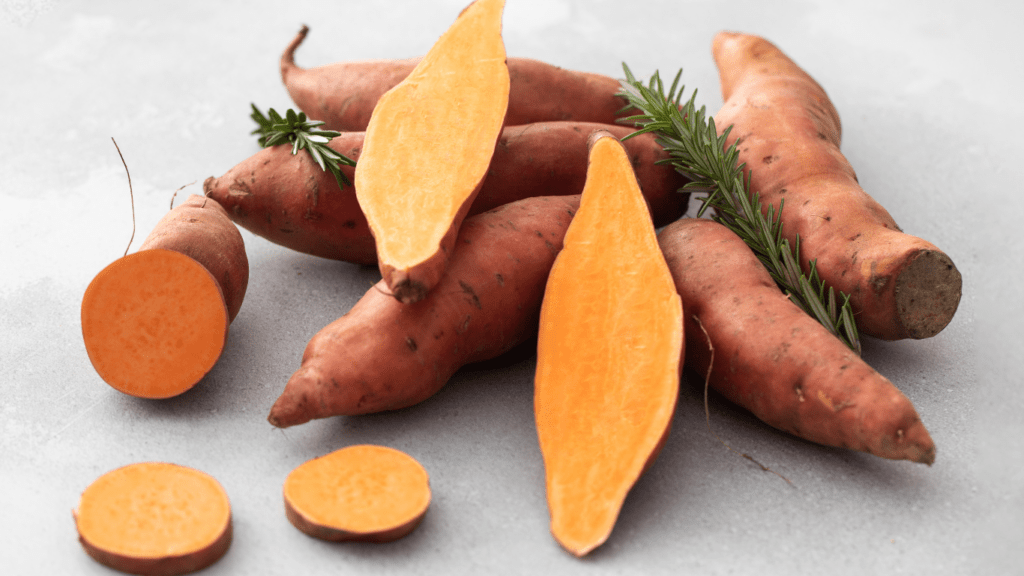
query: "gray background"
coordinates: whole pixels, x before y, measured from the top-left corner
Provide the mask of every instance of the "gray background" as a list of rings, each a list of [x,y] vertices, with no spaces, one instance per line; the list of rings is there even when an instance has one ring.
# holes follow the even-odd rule
[[[312,30],[297,59],[304,67],[351,59],[406,57],[424,53],[461,10],[464,1],[108,2],[0,1],[3,136],[0,140],[0,566],[5,574],[106,574],[79,548],[71,514],[81,491],[100,474],[130,462],[162,459],[199,468],[221,480],[233,502],[236,540],[210,574],[547,574],[1021,574],[1022,395],[1011,368],[1020,363],[1021,207],[1019,177],[1022,78],[1017,56],[1024,4],[1013,2],[635,1],[508,0],[503,27],[508,53],[620,77],[624,61],[641,77],[684,69],[684,79],[712,113],[722,104],[709,42],[721,28],[752,32],[771,39],[820,81],[833,99],[844,121],[844,149],[865,188],[888,208],[906,231],[930,240],[950,253],[965,277],[960,312],[944,332],[929,341],[865,342],[864,358],[911,397],[939,448],[932,468],[809,444],[772,429],[713,395],[709,418],[715,434],[792,480],[792,486],[725,449],[708,429],[697,378],[684,382],[670,438],[657,463],[631,492],[610,540],[586,559],[575,559],[559,548],[548,532],[542,465],[532,421],[532,357],[461,372],[435,397],[411,409],[373,416],[329,419],[282,431],[268,425],[264,415],[297,365],[308,337],[346,311],[379,277],[377,270],[295,254],[244,232],[252,270],[248,293],[220,362],[205,380],[185,395],[159,403],[126,397],[103,384],[88,362],[80,334],[79,308],[84,288],[99,270],[122,254],[132,230],[124,169],[109,138],[116,137],[131,170],[138,230],[135,247],[165,212],[173,190],[220,174],[256,151],[248,103],[282,110],[291,106],[276,69],[280,52],[303,22]],[[365,442],[388,444],[419,458],[431,474],[435,500],[423,524],[409,537],[389,545],[329,544],[302,535],[284,519],[280,484],[293,466],[340,447]]]

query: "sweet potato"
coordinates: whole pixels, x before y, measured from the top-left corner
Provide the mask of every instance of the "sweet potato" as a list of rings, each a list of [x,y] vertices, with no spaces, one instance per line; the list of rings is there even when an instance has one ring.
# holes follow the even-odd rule
[[[351,61],[304,69],[297,66],[294,59],[295,52],[310,30],[304,26],[284,52],[280,62],[282,79],[294,103],[310,117],[324,121],[326,129],[342,131],[365,131],[374,107],[381,96],[408,76],[421,59]],[[568,70],[534,59],[510,57],[507,61],[510,78],[510,93],[505,125],[517,125],[548,121],[578,121],[614,124],[618,118],[629,116],[630,112],[621,110],[628,104],[618,94],[619,82],[611,77],[594,73]]]
[[[428,474],[421,464],[407,454],[393,448],[371,445],[352,445],[306,462],[295,469],[287,476],[283,488],[286,516],[297,529],[311,536],[330,541],[390,542],[409,534],[420,524],[428,509],[431,498]]]
[[[89,284],[82,301],[81,318],[84,343],[91,362],[103,380],[124,393],[145,398],[165,398],[181,394],[199,382],[212,368],[223,351],[230,323],[240,310],[248,282],[248,263],[241,234],[218,202],[193,194],[188,200],[172,210],[159,221],[138,251],[117,260],[102,270]]]
[[[292,155],[288,146],[276,146],[259,151],[218,178],[210,177],[204,182],[204,193],[223,205],[236,224],[277,244],[312,255],[362,264],[377,264],[376,252],[372,235],[351,186],[340,188],[334,177],[319,168],[307,154]],[[495,150],[486,178],[469,211],[473,215],[528,196],[576,195],[582,192],[586,171],[588,134],[604,128],[620,139],[633,132],[633,128],[592,123],[547,122],[505,128]],[[668,157],[651,133],[623,142],[657,226],[665,225],[681,216],[688,206],[688,194],[677,192],[688,181],[669,166],[655,164]],[[348,132],[330,140],[329,147],[357,161],[362,147],[363,132]],[[352,182],[352,169],[344,166],[340,169]]]
[[[891,459],[904,459],[929,464],[935,459],[935,446],[911,402],[898,389],[784,295],[742,239],[722,225],[709,220],[685,218],[662,229],[658,238],[682,299],[685,315],[685,364],[704,378],[710,366],[709,386],[770,425],[815,443],[861,451]]]
[[[404,305],[383,292],[382,282],[367,291],[349,312],[324,328],[311,339],[302,358],[301,366],[291,377],[267,417],[274,426],[286,427],[329,416],[363,414],[407,407],[427,399],[441,389],[460,367],[499,356],[535,334],[545,280],[579,200],[578,196],[527,198],[466,219],[462,226],[450,264],[439,285],[422,301]]]
[[[736,144],[753,193],[759,194],[764,206],[785,204],[782,214],[783,232],[792,244],[799,234],[801,261],[814,260],[822,281],[849,296],[860,331],[887,340],[931,337],[943,329],[953,317],[961,297],[961,275],[949,257],[933,244],[902,232],[888,212],[861,188],[852,167],[840,151],[841,125],[837,111],[820,85],[769,41],[755,36],[723,32],[714,37],[713,52],[720,74],[724,105],[714,118],[720,131],[732,126],[728,142]]]
[[[159,462],[146,462],[125,466],[102,475],[84,491],[74,515],[80,542],[87,553],[100,563],[117,570],[134,574],[168,576],[198,571],[216,562],[227,552],[232,539],[232,525],[229,499],[223,488],[215,479],[200,471],[179,465]]]
[[[655,457],[666,438],[678,395],[683,336],[681,303],[658,243],[651,219],[623,146],[607,131],[593,134],[587,177],[580,206],[565,235],[564,246],[555,261],[547,281],[539,322],[535,387],[536,426],[544,462],[552,533],[560,544],[577,557],[585,555],[607,540],[628,492]]]
[[[405,304],[421,300],[442,277],[460,225],[483,183],[501,131],[508,102],[509,77],[501,28],[504,0],[476,0],[466,8],[405,79],[382,96],[375,107],[366,130],[362,151],[354,172],[356,196],[375,240],[379,268],[389,292]]]

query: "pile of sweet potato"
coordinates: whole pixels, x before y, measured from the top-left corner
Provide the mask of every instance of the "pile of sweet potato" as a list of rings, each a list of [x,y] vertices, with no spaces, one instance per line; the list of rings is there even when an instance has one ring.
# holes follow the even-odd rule
[[[294,54],[309,30],[304,26],[281,57],[281,76],[298,109],[342,133],[327,145],[356,162],[341,169],[348,183],[340,183],[308,155],[282,145],[266,148],[204,183],[205,202],[222,209],[234,223],[267,240],[314,256],[380,266],[382,278],[351,310],[316,334],[296,361],[298,367],[269,411],[269,423],[282,428],[330,416],[363,414],[411,406],[435,394],[462,366],[496,357],[538,334],[559,334],[558,321],[590,335],[617,334],[612,346],[647,348],[646,335],[679,348],[668,371],[692,370],[708,385],[770,425],[813,442],[931,465],[937,449],[908,397],[786,297],[742,238],[712,219],[688,217],[687,177],[666,163],[670,156],[652,133],[617,142],[636,130],[617,79],[559,68],[540,61],[507,57],[500,68],[476,74],[476,63],[444,47],[422,59],[339,63],[314,69],[298,68]],[[798,239],[802,261],[814,260],[822,280],[849,295],[862,333],[885,339],[932,337],[950,322],[960,297],[960,277],[950,258],[932,244],[902,232],[885,209],[859,187],[852,168],[840,152],[840,118],[822,88],[773,44],[753,35],[720,33],[712,45],[726,101],[715,122],[737,147],[752,188],[767,208],[785,202],[784,233]],[[682,309],[682,326],[648,335],[643,327],[620,331],[624,321],[605,305],[632,274],[666,266]],[[563,388],[544,376],[544,410],[538,409],[538,428],[559,417],[550,410],[575,410],[578,417],[620,418],[638,431],[647,426],[643,413],[616,414],[595,401],[559,402],[550,398]],[[625,383],[653,376],[645,362],[602,366],[607,354],[591,355],[573,377],[590,386],[609,371]],[[644,201],[635,212],[580,207],[603,185],[613,197],[630,186],[608,182],[632,182]],[[652,289],[629,294],[639,316],[663,319],[664,297]],[[654,230],[660,228],[653,251],[618,260],[610,257],[617,244],[642,246],[632,230]],[[428,123],[439,116],[432,102],[464,109],[481,131],[451,124],[459,114],[444,116],[445,131]],[[538,341],[545,375],[552,363],[573,364],[574,358],[554,352],[554,335]],[[585,452],[588,444],[561,432],[544,454]],[[580,295],[555,301],[553,268],[573,271],[559,286],[581,285]],[[594,145],[604,137],[614,141],[627,161],[617,164],[599,159]],[[596,246],[610,256],[567,264],[569,246]],[[438,66],[448,75],[463,74],[455,105],[451,86],[430,87]],[[657,453],[665,429],[659,428],[646,442],[637,475]],[[405,252],[426,252],[425,263],[406,266]],[[604,540],[600,540],[566,548],[580,556]],[[663,394],[655,411],[674,407],[675,394]],[[484,147],[484,160],[458,154]],[[573,217],[586,209],[589,233]],[[226,265],[217,280],[240,277]],[[613,507],[619,495],[592,497]],[[440,90],[406,98],[403,90]],[[415,199],[426,188],[431,205]],[[425,165],[439,173],[422,179]],[[457,22],[476,16],[468,8]],[[573,510],[605,504],[583,502]]]

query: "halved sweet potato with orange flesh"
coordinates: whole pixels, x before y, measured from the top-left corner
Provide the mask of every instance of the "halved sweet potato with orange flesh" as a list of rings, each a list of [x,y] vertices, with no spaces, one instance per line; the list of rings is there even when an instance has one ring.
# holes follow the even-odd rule
[[[207,374],[221,355],[228,332],[228,314],[216,280],[202,265],[187,256],[171,250],[155,249],[130,254],[105,267],[91,282],[84,296],[82,308],[82,329],[88,355],[101,378],[116,389],[134,396],[146,398],[165,398],[177,395],[190,388]]]
[[[545,467],[552,533],[562,546],[579,557],[586,554],[607,540],[628,492],[659,451],[669,428],[678,392],[683,337],[681,304],[668,268],[658,246],[653,224],[624,149],[610,134],[598,132],[592,137],[589,167],[580,207],[565,236],[564,246],[549,275],[541,312],[535,385],[536,426]]]
[[[89,358],[102,379],[117,390],[141,398],[166,398],[180,394],[193,387],[211,370],[223,351],[230,323],[241,307],[248,281],[248,263],[241,235],[224,210],[214,200],[195,195],[162,217],[137,252],[119,259],[102,270],[87,287],[82,303],[81,315],[83,338]]]
[[[478,0],[466,8],[407,78],[382,96],[371,117],[354,175],[357,198],[375,239],[380,270],[394,296],[404,302],[417,302],[437,283],[443,273],[461,223],[486,176],[507,108],[510,82],[501,27],[504,0]]]

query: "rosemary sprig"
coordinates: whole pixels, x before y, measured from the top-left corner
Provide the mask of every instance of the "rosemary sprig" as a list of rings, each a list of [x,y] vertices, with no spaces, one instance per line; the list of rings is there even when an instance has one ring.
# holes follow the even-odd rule
[[[306,149],[319,166],[324,170],[334,175],[341,188],[351,183],[340,170],[340,165],[355,166],[355,161],[331,149],[327,144],[333,137],[340,136],[341,132],[317,129],[325,122],[308,120],[304,113],[288,109],[284,118],[271,107],[266,117],[253,103],[251,117],[259,126],[250,134],[259,135],[258,143],[264,148],[287,143],[292,143],[292,155],[297,154],[299,150]]]
[[[798,262],[799,235],[793,247],[782,235],[782,201],[777,208],[769,205],[764,212],[758,195],[749,193],[749,178],[744,178],[743,165],[738,165],[738,151],[735,144],[725,147],[731,126],[719,136],[712,118],[707,117],[706,109],[695,105],[696,89],[684,104],[682,97],[685,87],[679,84],[682,71],[677,74],[667,94],[659,74],[655,72],[646,86],[635,79],[628,66],[622,64],[626,75],[620,94],[641,113],[621,121],[636,124],[640,129],[626,138],[653,131],[657,140],[670,156],[666,162],[692,181],[683,188],[706,194],[696,216],[701,217],[709,208],[714,210],[712,218],[734,231],[750,246],[775,281],[793,302],[818,321],[859,355],[861,346],[848,295],[840,293],[842,304],[838,303],[835,291],[819,278],[814,261],[809,262],[808,273],[804,274]]]

